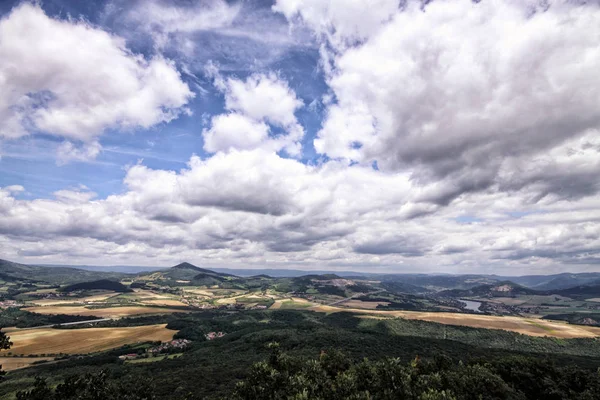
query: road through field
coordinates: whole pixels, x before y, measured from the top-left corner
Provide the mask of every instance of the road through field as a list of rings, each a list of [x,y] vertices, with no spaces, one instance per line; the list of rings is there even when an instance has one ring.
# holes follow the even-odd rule
[[[589,338],[600,337],[600,328],[568,324],[564,322],[511,316],[491,316],[487,315],[441,312],[397,311],[372,310],[352,308],[344,308],[327,305],[311,307],[310,310],[329,313],[336,312],[352,312],[376,318],[402,318],[428,321],[451,325],[465,326],[477,328],[496,329],[511,331],[533,336],[546,336],[560,338]]]

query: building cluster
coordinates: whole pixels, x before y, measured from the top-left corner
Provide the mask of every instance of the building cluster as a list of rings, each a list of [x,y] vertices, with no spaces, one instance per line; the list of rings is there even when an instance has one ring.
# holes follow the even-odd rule
[[[142,358],[146,358],[153,357],[159,354],[164,353],[176,352],[179,350],[183,350],[187,347],[192,343],[190,340],[184,339],[175,339],[168,342],[161,343],[160,345],[153,347],[147,349],[145,353],[140,354],[134,353],[127,354],[119,356],[119,360],[132,360]]]
[[[167,342],[162,343],[158,346],[147,349],[147,353],[154,354],[168,352],[172,350],[182,350],[186,348],[186,347],[190,345],[191,341],[187,339],[174,339],[174,340]]]
[[[214,332],[214,331],[206,334],[205,337],[208,340],[214,340],[214,339],[222,337],[226,335],[224,332]]]
[[[0,302],[0,309],[5,309],[13,307],[19,307],[23,306],[23,304],[16,302],[18,301],[12,300],[3,300],[1,301]]]

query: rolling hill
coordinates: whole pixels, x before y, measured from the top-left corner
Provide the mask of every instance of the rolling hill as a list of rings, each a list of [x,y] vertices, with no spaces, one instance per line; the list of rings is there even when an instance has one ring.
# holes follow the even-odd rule
[[[53,284],[70,284],[96,280],[105,279],[119,280],[131,275],[113,272],[106,272],[90,271],[73,268],[63,267],[53,267],[30,265],[22,264],[0,259],[0,273],[5,280],[9,280],[27,282],[35,282]]]
[[[216,285],[229,288],[244,284],[245,278],[238,277],[230,274],[217,272],[207,269],[201,268],[187,262],[183,262],[170,268],[165,269],[154,272],[144,272],[136,275],[136,280],[151,281],[158,283],[173,285],[213,286]]]
[[[514,283],[510,281],[504,281],[493,284],[482,285],[467,289],[454,289],[442,291],[437,294],[443,297],[451,297],[455,298],[466,297],[511,297],[519,295],[530,295],[541,294],[540,292]]]

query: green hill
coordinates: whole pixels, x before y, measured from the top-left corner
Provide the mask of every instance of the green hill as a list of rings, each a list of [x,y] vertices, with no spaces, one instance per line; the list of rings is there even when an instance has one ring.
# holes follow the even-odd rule
[[[117,281],[108,280],[104,279],[105,280],[99,280],[74,284],[61,288],[60,291],[65,292],[72,292],[80,290],[107,290],[124,293],[125,292],[130,292],[133,290]]]
[[[456,298],[465,297],[511,297],[519,295],[529,295],[542,294],[541,292],[522,286],[510,281],[504,281],[493,284],[480,285],[469,289],[452,289],[439,292],[439,295],[443,297],[452,297]]]

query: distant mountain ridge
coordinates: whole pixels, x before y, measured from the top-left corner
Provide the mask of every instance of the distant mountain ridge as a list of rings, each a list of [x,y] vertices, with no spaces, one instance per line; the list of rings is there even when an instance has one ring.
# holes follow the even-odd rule
[[[0,278],[8,281],[21,280],[25,282],[43,282],[51,284],[70,284],[104,279],[117,280],[128,278],[134,279],[152,276],[166,280],[195,281],[200,284],[219,284],[225,282],[234,282],[255,281],[261,279],[276,279],[308,276],[317,279],[369,279],[379,281],[390,290],[411,293],[421,293],[454,289],[467,290],[484,285],[497,285],[509,281],[523,288],[533,289],[539,292],[554,292],[577,287],[573,290],[587,293],[596,291],[589,286],[600,285],[600,273],[565,273],[550,275],[531,275],[515,277],[469,274],[463,275],[441,274],[381,274],[377,273],[317,271],[312,270],[240,269],[217,268],[211,269],[201,268],[188,262],[183,262],[172,267],[160,269],[145,267],[130,267],[138,269],[151,269],[133,273],[124,273],[107,270],[101,272],[102,267],[84,266],[80,269],[74,266],[49,266],[20,264],[5,260],[0,260]],[[127,266],[118,266],[119,269],[127,269]]]

